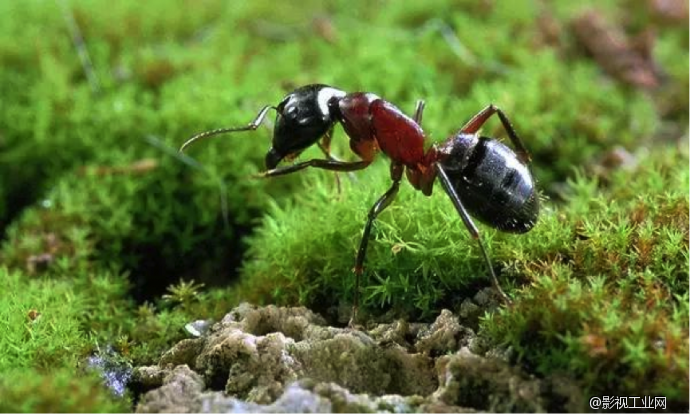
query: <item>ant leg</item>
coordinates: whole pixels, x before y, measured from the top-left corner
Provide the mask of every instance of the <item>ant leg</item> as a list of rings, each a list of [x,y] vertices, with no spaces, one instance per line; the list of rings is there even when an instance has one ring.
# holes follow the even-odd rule
[[[372,161],[365,161],[347,162],[331,160],[317,159],[313,159],[308,161],[303,162],[284,167],[273,169],[257,174],[256,177],[260,178],[280,176],[296,172],[309,167],[334,171],[354,171],[363,169],[370,165]]]
[[[324,154],[328,160],[335,161],[342,161],[331,154],[330,149],[330,145],[332,137],[333,131],[332,126],[326,133],[323,137],[321,141],[317,144],[319,148]],[[334,175],[336,183],[337,191],[338,194],[341,194],[341,184],[339,176],[337,172]]]
[[[391,164],[391,175],[393,179],[393,183],[389,189],[379,198],[369,211],[367,220],[356,258],[354,271],[355,275],[355,286],[352,313],[348,326],[353,327],[356,321],[357,312],[359,304],[360,281],[363,271],[365,258],[372,226],[374,221],[380,213],[386,209],[391,204],[398,192],[403,170],[402,165]]]
[[[340,159],[330,153],[330,150],[322,143],[320,142],[316,144],[322,152],[323,152],[326,157],[326,159],[333,161],[341,161]]]
[[[340,161],[339,159],[331,154],[330,149],[331,139],[332,141],[333,128],[331,127],[324,135],[321,141],[317,144],[320,150],[323,152],[327,159],[334,161]]]
[[[504,302],[511,305],[511,300],[502,289],[499,284],[489,257],[483,244],[478,230],[462,203],[459,196],[452,185],[446,173],[443,168],[439,163],[435,163],[436,168],[443,187],[451,199],[463,222],[473,238],[477,240],[479,246],[488,268],[490,272],[492,284],[495,290]]]
[[[425,101],[421,99],[417,101],[415,110],[414,119],[415,123],[421,126],[423,113],[425,105]]]
[[[270,105],[265,105],[258,113],[254,120],[244,127],[226,128],[222,128],[206,131],[193,136],[190,138],[180,147],[179,152],[183,152],[190,145],[197,140],[224,133],[251,131],[256,130],[265,118],[270,109],[277,109]]]
[[[490,104],[478,113],[466,124],[461,128],[461,132],[473,134],[477,132],[486,121],[493,115],[497,113],[504,128],[508,134],[509,138],[517,150],[518,159],[526,163],[531,162],[531,158],[522,141],[517,134],[508,118],[502,110],[494,105]]]

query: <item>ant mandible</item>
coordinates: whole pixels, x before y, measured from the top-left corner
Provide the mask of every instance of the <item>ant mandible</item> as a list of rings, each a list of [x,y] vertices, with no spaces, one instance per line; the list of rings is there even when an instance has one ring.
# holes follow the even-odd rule
[[[273,177],[292,173],[309,167],[335,171],[352,171],[364,169],[372,163],[379,150],[391,159],[390,172],[393,184],[375,203],[369,212],[355,262],[355,288],[350,326],[354,325],[357,315],[361,277],[372,224],[379,214],[390,205],[397,194],[404,171],[412,186],[427,196],[431,196],[434,182],[437,177],[471,235],[478,243],[491,277],[492,285],[503,301],[510,304],[510,300],[501,288],[486,250],[470,214],[489,226],[505,232],[524,233],[532,229],[536,223],[539,212],[539,199],[529,167],[530,156],[504,112],[491,104],[478,113],[456,133],[440,144],[434,144],[425,153],[424,146],[425,136],[421,127],[424,101],[418,101],[412,120],[391,103],[372,93],[364,92],[349,93],[323,84],[314,84],[301,87],[288,94],[277,106],[265,105],[247,126],[236,128],[224,128],[203,132],[192,137],[181,146],[180,152],[197,140],[219,134],[256,130],[271,108],[277,112],[271,148],[265,158],[266,171],[260,177]],[[350,148],[362,160],[351,162],[340,161],[330,155],[330,143],[335,123],[341,124],[350,140]],[[494,139],[477,135],[478,130],[493,114],[497,114],[516,151]],[[328,159],[313,159],[287,166],[277,167],[281,160],[294,158],[313,144],[317,144]]]

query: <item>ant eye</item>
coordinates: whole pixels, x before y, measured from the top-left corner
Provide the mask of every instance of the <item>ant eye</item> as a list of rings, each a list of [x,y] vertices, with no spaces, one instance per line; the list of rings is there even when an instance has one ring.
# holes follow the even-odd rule
[[[285,111],[284,111],[283,115],[289,118],[296,119],[299,114],[299,108],[296,106],[291,106]]]

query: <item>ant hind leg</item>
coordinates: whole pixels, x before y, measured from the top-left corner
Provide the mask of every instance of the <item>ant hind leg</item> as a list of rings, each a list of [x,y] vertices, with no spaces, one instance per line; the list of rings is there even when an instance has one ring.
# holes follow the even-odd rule
[[[519,159],[523,162],[527,164],[531,162],[531,158],[526,148],[514,129],[508,117],[501,109],[494,105],[490,104],[478,113],[460,129],[462,133],[475,134],[492,115],[498,114],[501,122],[516,150]]]
[[[478,230],[461,201],[450,180],[440,163],[435,164],[437,169],[439,178],[444,189],[453,203],[467,229],[473,237],[478,243],[483,256],[490,273],[491,281],[495,291],[506,304],[511,304],[512,302],[502,289],[500,285],[485,247],[482,241]]]

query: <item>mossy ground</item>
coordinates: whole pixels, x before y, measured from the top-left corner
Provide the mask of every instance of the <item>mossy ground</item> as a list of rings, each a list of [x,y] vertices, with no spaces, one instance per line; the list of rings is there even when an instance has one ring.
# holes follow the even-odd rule
[[[302,303],[324,311],[352,301],[352,263],[367,210],[390,183],[384,159],[351,179],[341,174],[342,191],[338,194],[333,175],[317,171],[269,181],[247,179],[259,169],[269,142],[270,130],[210,141],[193,147],[186,158],[175,150],[192,133],[214,127],[246,124],[263,104],[276,103],[292,87],[320,81],[348,90],[371,90],[411,112],[418,97],[428,101],[423,123],[432,141],[442,140],[489,102],[505,109],[534,157],[534,173],[545,196],[540,224],[526,236],[506,235],[481,227],[503,285],[516,304],[484,318],[481,331],[496,343],[515,347],[521,364],[540,375],[567,371],[592,394],[666,395],[672,403],[687,406],[688,378],[688,37],[687,24],[655,24],[642,2],[602,2],[472,1],[303,3],[298,7],[286,2],[109,2],[78,0],[67,2],[0,2],[0,193],[1,267],[0,410],[108,411],[129,409],[128,401],[111,396],[84,367],[85,355],[110,344],[133,364],[149,363],[184,334],[182,326],[193,319],[218,318],[239,301]],[[366,263],[364,309],[372,315],[392,310],[416,318],[431,318],[443,307],[454,307],[489,282],[481,257],[440,188],[428,199],[404,184],[396,202],[379,218]],[[666,72],[666,83],[657,91],[643,92],[612,79],[579,47],[567,24],[581,9],[595,5],[612,23],[636,29],[657,25],[656,61]],[[599,165],[616,145],[628,149],[637,163],[607,170]],[[334,153],[349,158],[345,134],[336,132]],[[491,121],[483,134],[502,137],[499,122]],[[221,213],[221,194],[226,194],[228,224]],[[181,286],[180,279],[206,284]],[[91,63],[82,63],[79,52],[88,54]],[[75,40],[78,27],[84,47]],[[168,286],[179,286],[163,298]],[[321,156],[316,150],[301,157]]]

